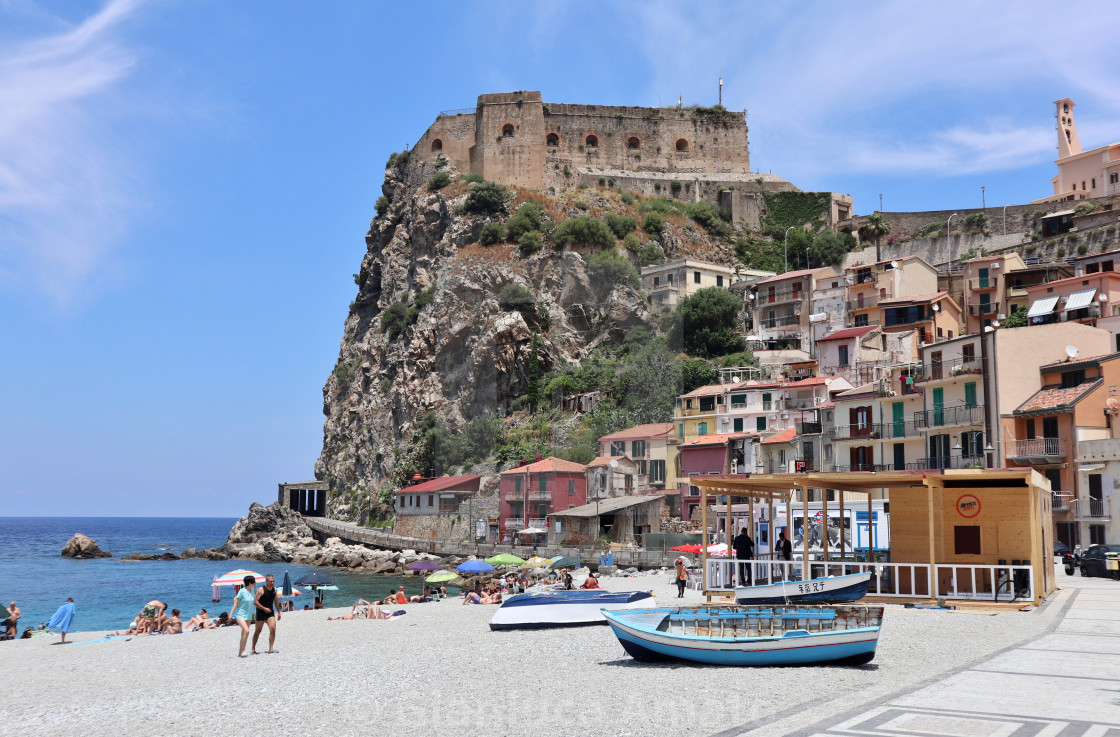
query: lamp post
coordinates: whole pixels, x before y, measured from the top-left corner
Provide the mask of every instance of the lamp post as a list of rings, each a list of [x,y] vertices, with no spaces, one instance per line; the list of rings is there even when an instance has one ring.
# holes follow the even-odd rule
[[[784,271],[788,272],[788,235],[789,231],[795,228],[795,226],[791,226],[785,230],[783,239],[784,245],[784,264],[785,266]]]
[[[958,215],[954,213],[948,218],[946,230],[948,266],[948,291],[951,295],[952,275],[951,271],[952,267],[951,229],[951,220]]]
[[[1006,210],[1008,206],[1015,203],[1008,203],[1003,206],[1003,233],[1005,236],[1007,232],[1006,229],[1006,222],[1007,224],[1006,215]]]
[[[981,187],[982,199],[982,209],[986,209],[986,200],[985,193],[986,187],[982,185]]]
[[[880,205],[879,212],[881,213],[883,210],[883,195],[881,192],[879,195]]]

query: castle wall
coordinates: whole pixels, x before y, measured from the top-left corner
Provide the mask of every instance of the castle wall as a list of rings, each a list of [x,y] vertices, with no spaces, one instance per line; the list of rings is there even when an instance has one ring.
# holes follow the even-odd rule
[[[544,170],[545,148],[544,115],[540,92],[519,92],[481,95],[478,99],[478,111],[476,115],[475,149],[471,157],[471,171],[493,181],[533,189],[542,189],[545,185]]]
[[[412,150],[412,155],[421,161],[433,162],[442,154],[461,172],[470,171],[470,148],[475,145],[476,129],[475,114],[460,114],[439,117],[416,143]]]

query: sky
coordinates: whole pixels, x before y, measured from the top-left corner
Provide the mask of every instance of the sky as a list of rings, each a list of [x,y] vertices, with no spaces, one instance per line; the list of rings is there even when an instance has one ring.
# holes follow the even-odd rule
[[[898,211],[979,207],[983,185],[988,207],[1046,197],[1056,152],[1053,100],[1072,97],[1084,148],[1120,140],[1120,46],[1105,29],[1120,27],[1120,3],[1080,2],[1056,15],[1052,2],[833,3],[659,2],[316,3],[196,0],[0,1],[0,515],[241,516],[252,501],[274,501],[277,482],[310,479],[322,442],[322,387],[333,366],[388,154],[414,142],[441,110],[473,107],[479,93],[540,89],[545,101],[621,105],[715,104],[721,75],[725,107],[748,111],[752,167],[787,178],[800,188],[852,194],[857,212]],[[1063,23],[1077,32],[1064,41],[1054,29]]]

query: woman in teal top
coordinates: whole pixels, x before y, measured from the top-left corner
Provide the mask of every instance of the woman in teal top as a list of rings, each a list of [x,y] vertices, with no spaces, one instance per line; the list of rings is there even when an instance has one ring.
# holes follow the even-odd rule
[[[251,575],[246,575],[243,580],[244,586],[236,595],[231,613],[231,617],[241,630],[239,657],[246,657],[245,650],[250,631],[249,622],[252,617],[254,609],[254,598],[255,578]]]

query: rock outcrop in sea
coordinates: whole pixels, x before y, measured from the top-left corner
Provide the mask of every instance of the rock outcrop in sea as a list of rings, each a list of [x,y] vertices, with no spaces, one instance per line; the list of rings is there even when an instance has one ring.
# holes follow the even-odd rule
[[[97,542],[85,535],[77,532],[65,545],[60,555],[64,557],[84,559],[89,558],[101,558],[112,557],[112,553],[101,550]]]

